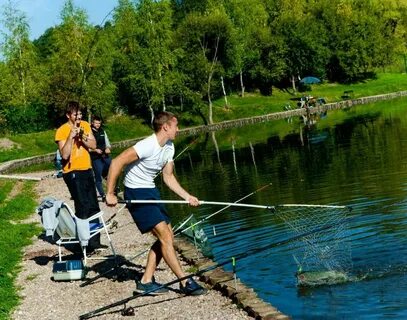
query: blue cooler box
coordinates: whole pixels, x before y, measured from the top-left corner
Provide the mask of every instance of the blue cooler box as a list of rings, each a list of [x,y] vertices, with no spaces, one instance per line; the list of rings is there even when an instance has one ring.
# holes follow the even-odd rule
[[[85,268],[83,264],[82,260],[71,260],[67,261],[58,261],[54,263],[53,268],[53,279],[56,281],[66,281],[79,280],[85,278]]]

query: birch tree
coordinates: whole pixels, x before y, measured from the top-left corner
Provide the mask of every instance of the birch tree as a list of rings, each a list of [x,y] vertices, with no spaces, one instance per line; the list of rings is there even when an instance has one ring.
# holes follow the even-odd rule
[[[37,64],[37,59],[34,47],[29,38],[29,27],[25,14],[17,9],[15,3],[9,0],[3,8],[3,15],[1,21],[4,27],[2,34],[1,52],[4,58],[3,74],[0,80],[1,92],[3,93],[0,98],[4,103],[14,106],[26,106],[32,101],[39,98],[43,83],[40,70]]]

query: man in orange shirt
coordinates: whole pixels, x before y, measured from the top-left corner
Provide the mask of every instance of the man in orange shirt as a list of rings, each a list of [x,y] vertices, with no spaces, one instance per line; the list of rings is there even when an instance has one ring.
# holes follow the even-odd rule
[[[90,148],[96,148],[96,141],[92,133],[89,123],[82,120],[82,115],[79,104],[75,100],[68,103],[66,111],[67,122],[57,129],[55,139],[62,158],[62,162],[63,178],[74,201],[75,211],[76,216],[80,219],[86,219],[100,211],[99,205],[97,199],[95,184],[89,151]],[[100,243],[100,235],[92,238],[89,242],[87,251],[91,252],[95,249],[103,247]]]

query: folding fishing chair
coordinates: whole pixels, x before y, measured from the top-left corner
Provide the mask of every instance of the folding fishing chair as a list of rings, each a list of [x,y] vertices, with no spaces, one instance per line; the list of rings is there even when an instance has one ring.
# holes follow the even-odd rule
[[[58,245],[58,249],[59,261],[62,261],[62,246],[68,244],[79,244],[82,248],[84,259],[83,264],[84,262],[85,267],[88,259],[110,259],[106,257],[88,257],[86,250],[88,242],[91,238],[99,234],[103,231],[106,233],[113,256],[112,258],[116,259],[116,255],[103,215],[104,213],[101,211],[86,219],[81,219],[77,218],[71,209],[66,203],[62,202],[60,207],[56,216],[58,223],[55,232],[58,234],[59,238],[56,242]],[[98,219],[99,223],[90,222],[97,219]]]

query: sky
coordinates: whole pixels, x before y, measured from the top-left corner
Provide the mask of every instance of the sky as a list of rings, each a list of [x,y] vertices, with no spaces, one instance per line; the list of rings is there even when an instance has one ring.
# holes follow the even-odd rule
[[[12,0],[12,3],[16,4],[17,9],[21,11],[26,15],[28,23],[30,27],[30,39],[33,40],[41,36],[45,31],[47,29],[60,23],[60,13],[66,0]],[[75,6],[85,10],[88,14],[89,22],[94,25],[100,25],[106,16],[118,4],[118,0],[73,0]],[[6,0],[0,0],[0,15],[2,14],[4,5],[9,2]],[[107,20],[111,19],[111,15],[106,19]]]

